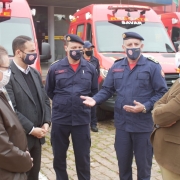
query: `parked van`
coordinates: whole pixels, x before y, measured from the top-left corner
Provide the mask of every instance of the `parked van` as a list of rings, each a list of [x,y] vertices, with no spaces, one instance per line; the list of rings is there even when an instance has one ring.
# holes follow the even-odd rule
[[[164,27],[160,18],[150,7],[144,6],[140,6],[120,4],[115,5],[111,4],[101,5],[94,4],[89,6],[88,6],[81,9],[74,14],[70,16],[71,24],[70,22],[69,33],[80,35],[79,36],[84,40],[88,40],[92,42],[95,46],[94,51],[94,55],[99,59],[101,76],[100,79],[100,85],[101,85],[108,72],[109,68],[113,65],[114,61],[118,59],[126,56],[122,48],[123,41],[122,36],[123,32],[132,31],[139,33],[145,40],[144,42],[143,55],[148,57],[152,57],[159,61],[165,74],[166,81],[169,88],[178,77],[175,68],[175,49]],[[114,103],[116,96],[115,94],[114,96],[100,106],[101,110],[105,110],[114,111]],[[98,114],[102,115],[105,113],[100,113]]]
[[[21,35],[25,35],[31,37],[34,42],[35,42],[36,48],[38,54],[38,58],[32,66],[40,72],[41,72],[40,61],[40,59],[44,60],[45,59],[50,59],[51,57],[50,51],[50,47],[48,43],[43,43],[42,46],[42,55],[39,55],[38,45],[35,32],[34,25],[32,18],[31,10],[26,0],[0,0],[0,45],[4,46],[6,48],[8,52],[10,57],[13,57],[12,44],[13,39],[18,36]]]
[[[162,21],[171,39],[173,43],[179,42],[180,44],[180,13],[178,12],[173,12],[169,13],[165,13],[160,15]]]

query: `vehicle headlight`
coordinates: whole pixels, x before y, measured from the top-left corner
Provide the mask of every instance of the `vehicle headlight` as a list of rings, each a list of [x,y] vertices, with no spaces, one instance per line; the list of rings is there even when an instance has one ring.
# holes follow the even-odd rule
[[[103,77],[105,78],[107,76],[108,72],[108,70],[101,68],[100,67],[100,72]]]

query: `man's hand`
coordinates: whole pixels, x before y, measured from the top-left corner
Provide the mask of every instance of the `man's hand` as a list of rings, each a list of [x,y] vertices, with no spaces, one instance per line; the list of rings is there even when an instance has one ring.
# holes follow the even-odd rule
[[[46,134],[44,135],[46,135],[49,129],[49,124],[47,123],[45,123],[41,128],[45,130],[46,132]]]
[[[35,127],[31,133],[31,135],[36,136],[34,137],[40,138],[44,137],[46,133],[46,130],[42,128],[36,127],[36,129]]]
[[[30,154],[29,151],[26,151],[27,155],[28,154],[31,159],[32,163],[32,168],[33,166],[33,159]]]
[[[84,104],[89,107],[93,107],[96,103],[96,102],[93,98],[86,96],[80,96],[80,98],[86,100],[82,102],[84,103]]]
[[[143,111],[144,107],[144,105],[139,102],[138,103],[135,99],[133,103],[136,105],[134,106],[124,105],[123,108],[125,111],[133,113],[138,113]]]

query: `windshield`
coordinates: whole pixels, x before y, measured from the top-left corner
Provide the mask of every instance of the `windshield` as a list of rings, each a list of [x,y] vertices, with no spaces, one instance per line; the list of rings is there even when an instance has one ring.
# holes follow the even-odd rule
[[[25,35],[31,37],[33,39],[34,39],[33,36],[31,23],[30,19],[26,18],[16,18],[12,17],[12,18],[8,20],[2,19],[0,16],[0,45],[2,45],[7,50],[9,55],[12,56],[13,56],[12,46],[12,42],[17,36],[21,35]]]
[[[96,22],[96,35],[97,41],[98,51],[102,53],[106,53],[111,52],[109,53],[118,52],[123,52],[122,46],[123,42],[122,35],[125,32],[131,31],[136,32],[141,35],[144,39],[143,43],[144,45],[143,52],[162,53],[160,52],[169,53],[175,52],[171,41],[167,34],[166,30],[162,24],[160,23],[155,23],[147,22],[139,26],[133,26],[130,29],[128,24],[126,28],[125,25],[115,24],[105,21],[101,22]]]

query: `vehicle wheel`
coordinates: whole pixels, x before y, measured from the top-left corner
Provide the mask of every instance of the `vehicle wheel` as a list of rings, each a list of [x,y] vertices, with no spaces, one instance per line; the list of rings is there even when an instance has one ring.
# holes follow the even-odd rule
[[[102,109],[98,106],[97,105],[97,109],[96,113],[98,121],[102,121],[102,120],[106,119],[106,111]]]

